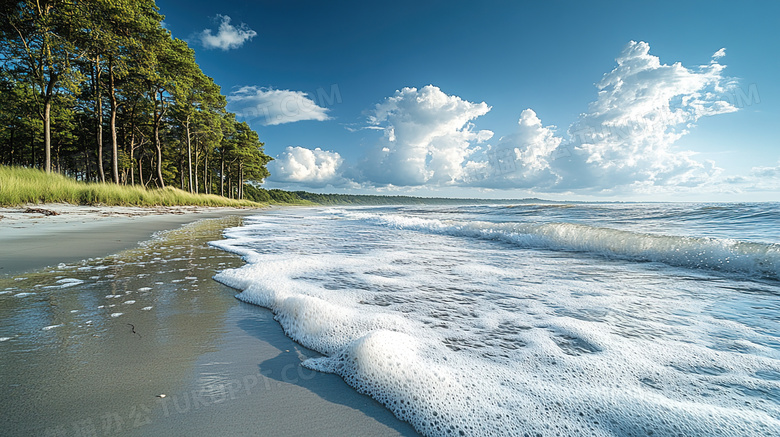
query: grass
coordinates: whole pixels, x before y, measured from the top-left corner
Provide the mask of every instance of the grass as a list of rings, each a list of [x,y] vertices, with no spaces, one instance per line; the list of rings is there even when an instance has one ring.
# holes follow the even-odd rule
[[[263,205],[252,201],[230,199],[217,195],[193,194],[175,188],[155,189],[148,189],[138,186],[128,186],[109,183],[88,183],[79,181],[54,173],[48,174],[40,170],[0,165],[0,206],[16,206],[25,204],[54,203],[65,203],[82,205],[131,206],[181,206],[186,205],[236,207],[258,207]]]

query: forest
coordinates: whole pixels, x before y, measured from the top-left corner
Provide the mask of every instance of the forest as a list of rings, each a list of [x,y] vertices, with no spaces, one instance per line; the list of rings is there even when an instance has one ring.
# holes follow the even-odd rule
[[[169,186],[195,193],[215,194],[241,199],[248,181],[260,182],[269,175],[265,165],[273,158],[265,154],[257,133],[226,110],[226,99],[220,88],[196,63],[194,51],[183,41],[174,37],[163,26],[163,16],[153,0],[27,0],[2,2],[0,22],[0,164],[33,168],[59,173],[77,180],[163,188]]]

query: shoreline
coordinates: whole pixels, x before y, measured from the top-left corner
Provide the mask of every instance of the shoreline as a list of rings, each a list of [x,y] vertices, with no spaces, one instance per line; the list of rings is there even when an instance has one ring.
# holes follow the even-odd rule
[[[230,216],[246,216],[260,213],[263,209],[246,209],[223,207],[182,206],[172,207],[130,207],[108,206],[84,206],[65,204],[42,204],[0,208],[0,242],[2,246],[0,253],[0,277],[19,274],[57,265],[106,256],[137,247],[141,243],[151,239],[155,233],[173,229],[203,219]],[[57,215],[24,212],[28,207],[41,210],[52,211]]]
[[[141,216],[114,216],[142,211],[111,211],[101,208],[81,207],[101,211],[98,219],[93,210],[36,218],[37,222],[1,230],[0,244],[15,238],[19,242],[67,227],[66,238],[83,247],[77,249],[91,258],[67,263],[59,259],[43,270],[28,270],[22,275],[0,274],[0,404],[5,413],[0,422],[7,435],[196,435],[200,434],[239,435],[417,435],[413,428],[370,397],[358,393],[336,375],[310,371],[299,363],[316,354],[288,338],[269,310],[236,300],[234,290],[211,279],[218,270],[242,266],[241,258],[206,244],[220,238],[223,228],[240,225],[241,216],[257,214],[262,210],[209,209],[176,214],[151,213]],[[91,244],[110,232],[120,244],[131,249],[100,258]],[[47,247],[27,247],[30,256],[38,253],[49,261],[55,257]],[[169,229],[161,238],[149,240],[152,232]],[[23,236],[10,234],[8,229],[24,229]],[[66,216],[66,224],[52,220]],[[130,229],[137,233],[131,238],[125,233]],[[147,242],[138,247],[136,238]]]

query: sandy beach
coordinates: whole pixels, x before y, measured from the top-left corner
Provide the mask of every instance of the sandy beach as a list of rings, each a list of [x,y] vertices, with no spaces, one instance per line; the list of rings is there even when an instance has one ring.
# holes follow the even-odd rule
[[[2,245],[0,252],[0,275],[16,274],[58,264],[105,256],[136,247],[140,242],[148,240],[157,232],[176,228],[184,224],[202,219],[223,217],[227,215],[244,216],[254,214],[260,210],[213,207],[159,207],[81,206],[65,204],[48,204],[0,208],[0,241]]]
[[[113,208],[45,205],[33,207],[54,211],[59,215],[21,212],[25,208],[3,208],[0,212],[0,399],[3,413],[0,423],[4,435],[411,435],[416,433],[377,402],[352,390],[338,376],[311,371],[300,366],[301,361],[316,354],[287,338],[269,310],[235,300],[235,291],[211,279],[217,271],[242,265],[242,259],[206,244],[221,238],[222,229],[239,225],[243,217],[263,211],[216,208]],[[174,229],[150,241],[154,232]]]

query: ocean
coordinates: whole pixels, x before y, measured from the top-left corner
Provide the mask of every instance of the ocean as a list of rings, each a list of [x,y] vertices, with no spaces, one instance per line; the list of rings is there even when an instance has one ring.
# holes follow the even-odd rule
[[[338,374],[357,391],[370,395],[424,435],[611,436],[780,436],[780,204],[620,204],[528,204],[481,206],[416,206],[280,209],[249,218],[211,245],[242,255],[248,264],[217,273],[215,279],[240,291],[237,299],[271,309],[288,337],[324,355],[302,362],[309,369]]]

